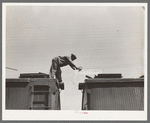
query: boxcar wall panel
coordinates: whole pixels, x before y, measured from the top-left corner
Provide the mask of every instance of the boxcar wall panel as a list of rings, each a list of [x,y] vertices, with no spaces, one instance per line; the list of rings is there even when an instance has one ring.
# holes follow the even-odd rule
[[[54,87],[50,90],[52,90],[51,97],[51,106],[52,110],[59,110],[60,108],[61,107],[57,104],[59,103],[58,100],[59,102],[58,98],[59,98],[58,92],[58,88],[56,87]]]
[[[86,89],[83,90],[82,97],[82,110],[88,110],[88,107],[87,104],[88,106],[90,102],[88,102],[87,97],[88,93],[87,95],[87,90],[88,90],[86,86]],[[88,99],[90,99],[89,97]],[[89,107],[90,107],[90,106],[89,105]]]
[[[61,109],[61,105],[60,98],[60,93],[58,96],[58,105],[57,106],[59,111]]]
[[[51,87],[50,90],[50,97],[49,101],[50,99],[50,104],[51,110],[56,110],[55,106],[56,108],[56,102],[55,104],[56,100],[56,87]]]
[[[60,95],[59,90],[58,88],[54,88],[56,89],[56,109],[59,110],[60,110],[60,107],[59,102],[60,104],[59,99],[60,98],[59,95],[60,97],[59,93]]]
[[[10,84],[9,81],[6,85],[6,109],[29,109],[29,102],[28,104],[29,100],[29,95],[28,91],[29,91],[28,83],[20,83],[16,82],[18,83],[14,82],[16,83],[11,82]]]
[[[119,83],[119,85],[115,86],[115,88],[113,84],[95,84],[93,85],[89,84],[88,86],[90,91],[90,95],[87,97],[91,99],[88,100],[88,109],[91,110],[144,110],[144,90],[143,83]],[[124,87],[121,87],[122,86]]]
[[[56,98],[55,94],[51,94],[51,110],[55,110],[55,102]]]
[[[56,87],[55,86],[55,90],[54,97],[55,95],[54,106],[55,104],[54,108],[56,111],[57,107],[57,101],[58,95]]]
[[[87,100],[90,101],[88,106],[90,110],[142,110],[144,109],[143,94],[143,89],[141,88],[103,88],[99,89],[93,89],[91,90],[90,99]]]
[[[58,88],[56,88],[56,99],[55,103],[56,107],[54,107],[58,110],[60,110],[60,104],[59,99],[60,97]]]

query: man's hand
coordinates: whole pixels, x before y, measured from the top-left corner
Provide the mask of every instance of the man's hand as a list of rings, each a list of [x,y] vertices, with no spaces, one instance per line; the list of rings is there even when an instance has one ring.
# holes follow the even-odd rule
[[[80,72],[83,68],[81,66],[77,68]]]

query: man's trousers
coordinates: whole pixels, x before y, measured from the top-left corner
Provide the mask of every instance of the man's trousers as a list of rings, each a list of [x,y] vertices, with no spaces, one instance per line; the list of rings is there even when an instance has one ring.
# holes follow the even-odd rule
[[[52,63],[50,69],[49,77],[52,78],[54,78],[55,75],[56,80],[57,78],[59,82],[62,82],[61,71],[58,60],[58,58],[56,57],[52,59]]]

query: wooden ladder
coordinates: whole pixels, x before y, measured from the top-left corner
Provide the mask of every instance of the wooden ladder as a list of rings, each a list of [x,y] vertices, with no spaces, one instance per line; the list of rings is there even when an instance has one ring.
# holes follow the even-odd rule
[[[32,88],[31,91],[31,101],[30,110],[49,110],[51,108],[50,105],[50,86],[46,85],[34,85],[30,88]]]

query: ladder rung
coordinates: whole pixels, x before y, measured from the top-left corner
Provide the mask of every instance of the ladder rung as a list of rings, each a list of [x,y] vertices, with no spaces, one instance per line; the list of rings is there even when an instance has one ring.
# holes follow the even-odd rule
[[[45,101],[33,101],[34,104],[41,104],[45,103]]]
[[[30,93],[51,93],[48,91],[33,91]]]
[[[37,109],[46,108],[50,108],[50,106],[44,106],[42,107],[30,107],[30,110],[32,108],[33,109]]]

